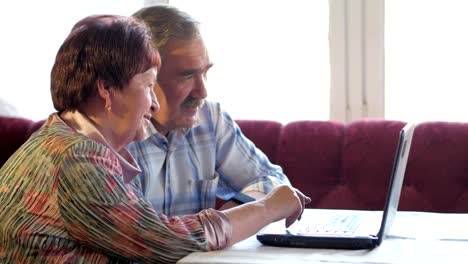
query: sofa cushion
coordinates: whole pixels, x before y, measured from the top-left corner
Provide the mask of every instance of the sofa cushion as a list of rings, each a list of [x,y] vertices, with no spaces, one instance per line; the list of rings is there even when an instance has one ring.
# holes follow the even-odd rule
[[[399,132],[406,123],[397,121],[365,119],[346,124],[330,121],[298,121],[283,125],[277,121],[255,120],[236,120],[244,134],[256,144],[269,158],[272,162],[281,166],[293,185],[312,198],[312,202],[307,206],[314,208],[337,208],[348,209],[381,210],[385,200]],[[414,134],[399,206],[400,210],[432,211],[437,212],[468,212],[468,123],[442,122],[424,122],[417,125]],[[43,124],[44,120],[35,122],[26,118],[0,117],[0,166]]]
[[[28,139],[31,134],[35,131],[42,125],[43,121],[36,122],[32,120],[24,118],[0,116],[0,146],[2,146],[2,150],[0,152],[0,167],[4,164],[13,153]]]
[[[414,133],[412,147],[409,158],[405,184],[404,195],[402,201],[401,209],[406,210],[413,210],[417,209],[441,212],[468,212],[468,123],[444,122],[425,122],[418,125]]]
[[[328,204],[335,196],[340,198],[335,201],[341,207],[353,209],[361,209],[382,210],[384,205],[391,175],[394,160],[400,131],[404,126],[405,122],[370,119],[366,119],[352,122],[347,125],[344,141],[343,150],[343,167],[344,173],[340,183],[340,189],[323,199]]]
[[[344,126],[341,122],[321,121],[295,121],[284,126],[281,132],[279,143],[277,160],[290,180],[293,186],[297,187],[305,194],[311,197],[312,201],[307,207],[320,207],[323,197],[332,192],[340,181],[342,174],[342,150],[344,130]]]
[[[276,155],[277,155],[278,142],[280,137],[280,133],[282,128],[282,124],[278,122],[274,121],[258,120],[236,120],[236,123],[240,126],[243,133],[247,138],[254,142],[254,143],[260,150],[266,154],[271,162],[276,163],[277,159]]]

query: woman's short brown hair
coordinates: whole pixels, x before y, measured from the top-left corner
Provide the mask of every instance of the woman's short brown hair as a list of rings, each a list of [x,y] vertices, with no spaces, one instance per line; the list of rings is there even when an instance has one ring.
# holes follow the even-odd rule
[[[110,15],[97,15],[87,17],[76,23],[69,35],[61,46],[56,56],[55,62],[51,72],[51,93],[54,106],[57,111],[72,110],[77,110],[92,97],[96,95],[96,80],[102,80],[120,89],[127,85],[136,74],[144,72],[153,66],[159,69],[161,62],[158,51],[152,44],[151,34],[145,24],[136,18]]]

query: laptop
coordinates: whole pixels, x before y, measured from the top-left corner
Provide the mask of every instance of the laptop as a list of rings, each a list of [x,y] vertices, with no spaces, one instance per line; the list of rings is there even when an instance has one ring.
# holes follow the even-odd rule
[[[374,217],[370,217],[365,211],[351,210],[319,209],[321,210],[308,209],[308,218],[304,218],[300,221],[295,223],[289,228],[285,230],[284,221],[278,221],[267,226],[258,232],[255,238],[263,244],[270,246],[314,248],[345,249],[372,249],[380,245],[387,234],[391,226],[397,211],[400,195],[405,174],[407,161],[415,125],[408,122],[400,132],[399,139],[393,163],[390,181],[387,193],[385,205],[382,214],[373,214]],[[317,223],[313,221],[323,221]]]

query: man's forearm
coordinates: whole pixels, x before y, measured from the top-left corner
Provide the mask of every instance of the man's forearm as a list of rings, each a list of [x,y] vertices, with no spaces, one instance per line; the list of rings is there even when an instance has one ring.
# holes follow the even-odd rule
[[[257,191],[251,191],[244,193],[240,193],[234,197],[233,198],[233,199],[227,201],[221,206],[220,210],[225,210],[239,205],[242,204],[259,199],[265,196],[265,194],[261,192]]]

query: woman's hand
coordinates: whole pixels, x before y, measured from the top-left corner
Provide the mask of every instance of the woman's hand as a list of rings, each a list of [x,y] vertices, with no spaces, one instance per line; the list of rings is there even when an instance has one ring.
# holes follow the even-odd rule
[[[306,204],[310,203],[312,200],[297,189],[287,185],[281,185],[272,190],[270,193],[260,200],[260,201],[264,203],[268,217],[270,216],[271,222],[277,221],[286,218],[286,227],[288,227],[292,224],[297,220],[300,220]]]
[[[236,243],[253,235],[265,226],[271,223],[282,219],[286,219],[286,227],[288,227],[297,220],[300,219],[306,204],[310,203],[311,199],[298,190],[288,185],[282,185],[275,188],[267,195],[255,201],[240,205],[223,211],[230,221],[232,226],[232,237],[229,243],[231,245]]]

